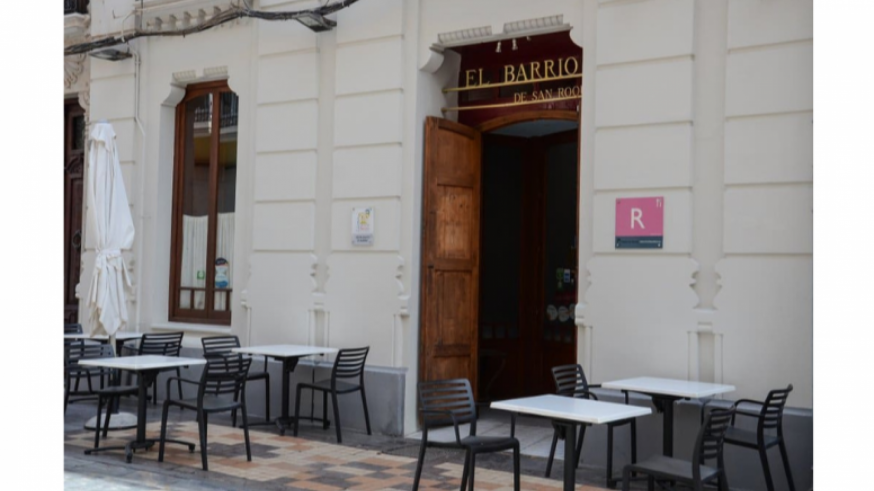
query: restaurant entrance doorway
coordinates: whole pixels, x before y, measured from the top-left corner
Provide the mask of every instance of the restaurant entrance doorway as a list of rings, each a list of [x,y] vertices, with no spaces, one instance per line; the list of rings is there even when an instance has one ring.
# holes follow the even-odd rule
[[[550,367],[576,361],[576,331],[573,314],[576,301],[579,158],[578,114],[574,111],[531,113],[536,119],[517,117],[479,126],[487,132],[441,118],[430,118],[426,121],[423,212],[420,380],[469,378],[479,402],[554,391]]]
[[[478,354],[479,398],[480,402],[554,392],[550,367],[576,362],[576,334],[574,310],[577,297],[578,163],[578,121],[538,119],[505,126],[483,135],[480,294],[478,325]]]
[[[457,121],[429,116],[425,121],[422,215],[419,379],[423,381],[460,378],[469,379],[478,402],[554,391],[550,367],[576,361],[576,336],[575,317],[577,264],[579,127],[582,92],[582,49],[572,41],[567,30],[552,33],[451,47],[459,62],[457,84],[442,89],[446,103],[443,114],[457,114]]]

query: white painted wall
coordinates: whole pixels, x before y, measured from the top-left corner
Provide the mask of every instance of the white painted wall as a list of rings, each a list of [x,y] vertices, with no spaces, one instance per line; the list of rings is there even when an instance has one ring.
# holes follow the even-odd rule
[[[594,126],[594,161],[581,161],[582,168],[594,167],[592,222],[580,226],[592,228],[593,255],[581,264],[587,265],[589,286],[582,293],[585,309],[578,309],[578,322],[591,332],[582,338],[591,344],[584,348],[590,377],[597,381],[644,375],[687,378],[690,349],[687,332],[694,328],[697,297],[692,287],[698,266],[691,256],[694,231],[692,216],[694,87],[694,2],[690,0],[652,0],[641,2],[599,2],[585,22],[595,30],[595,67],[585,75],[596,78],[595,95],[582,104],[594,106],[595,117],[587,126]],[[618,197],[664,196],[665,201],[664,250],[615,250],[615,204]],[[584,47],[584,58],[592,53]]]
[[[644,374],[729,382],[739,389],[729,396],[763,399],[769,389],[795,384],[791,406],[812,407],[812,152],[812,2],[733,0],[710,3],[679,0],[619,1],[599,1],[595,25],[597,45],[596,95],[583,104],[595,104],[595,162],[582,160],[583,169],[594,166],[594,207],[592,225],[594,252],[587,264],[590,282],[581,314],[584,330],[591,329],[590,346],[582,348],[595,381]],[[615,198],[632,196],[665,196],[665,248],[660,251],[615,251],[612,246]]]
[[[722,373],[725,381],[742,387],[741,394],[762,397],[768,389],[793,382],[795,390],[788,402],[793,406],[812,407],[812,210],[813,44],[812,0],[786,0],[763,2],[729,0],[725,109],[725,173],[724,214],[725,256],[716,264],[722,287],[714,301],[719,313],[714,327],[722,337]]]
[[[227,77],[241,104],[234,272],[236,295],[231,328],[212,329],[235,333],[248,343],[325,343],[340,347],[370,344],[372,366],[407,368],[405,427],[414,430],[417,370],[423,120],[448,104],[440,89],[454,84],[459,59],[430,51],[441,33],[488,25],[498,35],[506,22],[561,14],[584,51],[584,95],[581,111],[580,255],[581,279],[576,319],[579,330],[579,359],[595,382],[640,374],[723,381],[739,387],[731,397],[763,398],[767,389],[794,383],[790,405],[810,408],[812,387],[812,197],[812,37],[810,0],[721,0],[706,4],[689,0],[558,0],[550,3],[497,0],[363,0],[337,15],[338,28],[318,35],[297,23],[245,20],[182,39],[156,38],[131,43],[143,63],[90,61],[90,120],[106,118],[114,124],[138,234],[134,251],[127,255],[137,286],[130,308],[140,329],[180,328],[167,322],[174,107],[188,82]],[[616,197],[665,196],[665,249],[658,251],[616,251],[613,246]],[[371,248],[350,245],[350,213],[357,206],[376,207],[376,242]],[[310,1],[262,0],[261,9],[293,10],[316,4]],[[87,285],[94,248],[87,238],[82,283]],[[91,24],[94,35],[107,24],[107,20]]]

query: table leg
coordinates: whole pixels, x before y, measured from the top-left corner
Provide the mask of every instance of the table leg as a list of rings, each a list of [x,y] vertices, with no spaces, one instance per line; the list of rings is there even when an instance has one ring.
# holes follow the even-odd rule
[[[138,378],[138,407],[137,411],[138,415],[136,441],[141,442],[145,441],[145,432],[148,394],[147,391],[149,385],[154,377],[154,374],[150,371],[142,371],[137,378]]]
[[[565,428],[564,467],[564,474],[563,491],[575,491],[575,485],[576,441],[576,424],[560,422],[558,423]]]
[[[663,455],[669,457],[673,457],[674,411],[674,403],[680,398],[670,397],[659,397],[654,395],[653,399],[656,404],[657,409],[661,409],[663,413]]]
[[[292,427],[292,422],[289,413],[289,400],[290,392],[289,387],[290,379],[290,375],[294,370],[298,362],[298,357],[282,359],[282,409],[280,417],[275,421],[280,430],[280,435],[284,436],[286,428]]]
[[[85,450],[84,454],[90,454],[100,451],[125,449],[125,459],[127,463],[131,463],[134,450],[140,448],[150,449],[155,443],[155,441],[146,439],[146,430],[147,390],[152,381],[157,376],[158,370],[143,370],[138,375],[138,411],[136,439],[127,443],[124,447],[119,446],[94,448]]]
[[[146,426],[148,399],[148,388],[157,376],[158,371],[150,370],[143,370],[138,375],[138,415],[136,440],[128,443],[125,447],[125,454],[126,462],[130,463],[132,460],[133,451],[139,448],[149,449],[154,445],[155,441],[146,439]]]

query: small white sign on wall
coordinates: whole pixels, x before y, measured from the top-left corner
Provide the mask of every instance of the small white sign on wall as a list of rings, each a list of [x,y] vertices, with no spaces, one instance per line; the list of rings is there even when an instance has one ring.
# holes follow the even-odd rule
[[[357,246],[369,246],[373,245],[374,235],[374,221],[375,217],[373,207],[367,207],[365,208],[354,208],[352,215],[352,245]]]

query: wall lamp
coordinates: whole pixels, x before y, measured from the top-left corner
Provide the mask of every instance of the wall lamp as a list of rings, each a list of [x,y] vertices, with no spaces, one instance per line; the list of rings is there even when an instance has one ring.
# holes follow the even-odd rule
[[[122,50],[114,48],[108,48],[102,50],[90,52],[90,56],[100,59],[110,61],[118,61],[133,57],[128,48]]]
[[[321,32],[328,31],[334,28],[337,24],[336,22],[321,15],[312,12],[308,12],[296,18],[296,20],[313,31],[316,32]]]

